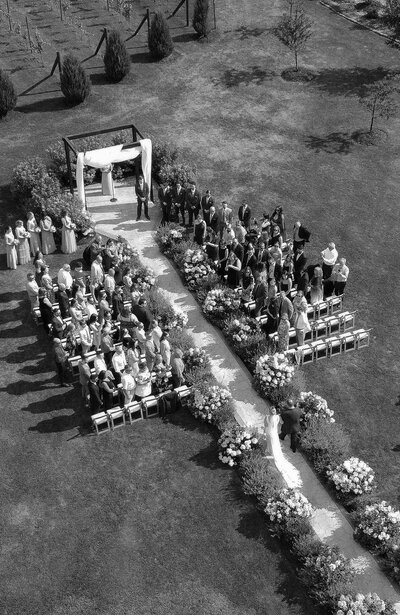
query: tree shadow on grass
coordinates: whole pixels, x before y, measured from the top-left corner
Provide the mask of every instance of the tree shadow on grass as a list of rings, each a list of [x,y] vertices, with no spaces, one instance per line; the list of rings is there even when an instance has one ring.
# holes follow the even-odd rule
[[[213,440],[208,446],[202,449],[197,453],[190,458],[190,461],[194,462],[197,465],[206,468],[214,470],[215,469],[224,469],[224,467],[221,463],[218,458],[218,446],[217,441]],[[225,470],[230,470],[229,466],[225,466]]]
[[[15,110],[22,113],[45,112],[52,112],[61,111],[71,108],[64,97],[60,97],[54,98],[55,97],[47,99],[37,101],[23,105],[18,106]]]
[[[26,323],[22,323],[12,328],[3,329],[0,333],[0,339],[5,339],[24,338],[34,334],[32,330]],[[9,323],[15,321],[15,312],[13,321],[10,317]]]
[[[223,73],[222,77],[213,79],[213,85],[222,85],[228,89],[243,84],[247,86],[251,84],[260,85],[266,80],[272,80],[277,74],[273,71],[269,71],[257,66],[253,66],[248,69],[241,70],[233,68],[227,70]]]
[[[48,390],[52,390],[59,387],[58,382],[56,382],[55,377],[52,377],[47,379],[41,379],[37,381],[33,381],[19,380],[19,381],[10,383],[4,387],[0,387],[0,392],[5,392],[10,395],[20,396],[25,394],[30,393]],[[38,402],[44,406],[49,403],[47,399],[46,401]],[[42,409],[42,411],[48,411],[46,410]],[[63,396],[64,400],[65,398],[64,394]]]
[[[199,36],[196,32],[191,32],[187,33],[179,34],[175,36],[173,36],[173,41],[176,43],[181,43],[190,42],[198,40]]]
[[[305,140],[306,147],[318,153],[322,151],[331,154],[348,154],[351,152],[354,145],[353,133],[345,132],[334,132],[322,137],[312,135],[308,135]]]
[[[383,79],[394,72],[387,68],[380,66],[371,69],[363,67],[356,66],[347,68],[330,68],[320,71],[311,82],[311,87],[315,87],[331,95],[356,96],[363,96],[366,92],[366,87]]]

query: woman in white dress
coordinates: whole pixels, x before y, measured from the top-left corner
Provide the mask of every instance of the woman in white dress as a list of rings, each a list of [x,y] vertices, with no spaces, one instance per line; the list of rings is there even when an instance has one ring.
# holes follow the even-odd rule
[[[18,264],[22,265],[30,262],[30,250],[28,242],[29,234],[24,227],[22,220],[16,220],[15,237],[18,241],[17,250],[17,254]]]
[[[323,272],[321,266],[314,267],[313,276],[310,281],[311,290],[310,291],[310,301],[313,306],[323,300]]]
[[[41,233],[42,241],[42,251],[45,255],[54,253],[56,249],[54,238],[54,233],[56,230],[53,224],[52,220],[50,216],[46,215],[40,222]]]
[[[113,166],[111,164],[101,168],[102,178],[102,194],[105,195],[113,195],[113,185],[112,170]]]
[[[40,235],[40,229],[34,216],[33,212],[28,212],[27,217],[27,230],[30,234],[29,242],[32,256],[34,256],[38,250],[42,251]]]
[[[280,423],[280,417],[277,413],[275,407],[270,407],[268,413],[265,417],[264,422],[263,439],[265,447],[265,455],[268,457],[272,457],[276,467],[289,487],[292,488],[297,488],[301,486],[301,479],[298,471],[285,457],[282,450],[278,432],[278,427]]]
[[[70,254],[76,252],[77,248],[75,233],[76,225],[72,221],[68,213],[64,210],[62,213],[62,242],[61,249],[64,254]]]
[[[10,226],[6,227],[5,236],[6,249],[7,261],[7,267],[10,269],[17,269],[17,253],[16,246],[19,242],[15,239],[14,235]]]
[[[304,345],[305,333],[311,330],[311,327],[308,320],[307,311],[307,302],[304,296],[303,291],[298,291],[293,301],[294,315],[294,327],[296,330],[296,335],[297,345],[300,346]]]

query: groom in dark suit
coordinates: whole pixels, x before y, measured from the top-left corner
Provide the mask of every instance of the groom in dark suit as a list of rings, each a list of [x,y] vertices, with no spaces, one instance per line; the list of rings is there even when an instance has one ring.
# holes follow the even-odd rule
[[[281,440],[285,439],[286,435],[290,435],[291,442],[290,447],[293,452],[296,452],[298,443],[300,428],[301,430],[300,419],[302,413],[300,409],[294,404],[293,400],[288,400],[286,408],[280,412],[282,423],[281,432],[279,436]]]

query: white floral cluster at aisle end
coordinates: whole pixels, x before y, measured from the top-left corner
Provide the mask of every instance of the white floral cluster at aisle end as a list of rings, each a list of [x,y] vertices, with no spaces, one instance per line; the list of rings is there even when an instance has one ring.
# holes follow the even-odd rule
[[[294,489],[287,488],[280,491],[277,496],[269,498],[264,510],[270,520],[280,524],[284,524],[294,517],[309,518],[313,511],[312,505],[302,493]]]
[[[188,249],[185,254],[183,268],[184,277],[190,289],[194,289],[202,279],[212,273],[212,270],[207,261],[207,256],[205,252],[200,249],[192,250],[194,249]]]
[[[331,423],[335,422],[334,415],[334,411],[329,408],[326,400],[320,396],[310,391],[311,392],[301,392],[298,404],[303,413],[301,419],[302,426],[305,426],[312,417],[322,418]]]
[[[219,458],[222,462],[231,466],[236,466],[245,452],[250,450],[256,447],[258,443],[258,439],[253,435],[239,426],[235,426],[224,431],[218,441],[219,447],[220,447]]]
[[[371,467],[357,457],[351,457],[334,468],[327,471],[327,475],[334,484],[336,489],[340,492],[347,494],[361,495],[365,493],[371,492],[374,486],[374,473]]]
[[[193,413],[196,418],[199,418],[205,422],[214,423],[217,415],[221,410],[225,404],[231,400],[231,394],[227,389],[217,386],[212,386],[205,392],[195,391]]]
[[[204,312],[210,316],[213,316],[219,318],[226,318],[226,316],[239,309],[241,302],[241,289],[232,289],[223,287],[225,288],[217,288],[208,292],[203,307]]]
[[[259,357],[256,364],[256,377],[261,388],[267,394],[269,389],[278,387],[287,384],[292,380],[295,369],[294,365],[291,364],[285,353],[277,353],[272,355],[265,354],[265,355]]]
[[[395,509],[385,501],[381,501],[366,505],[364,509],[358,513],[357,524],[355,529],[355,533],[357,537],[365,539],[372,544],[377,551],[386,554],[388,550],[400,550],[400,511]]]
[[[338,608],[335,615],[382,615],[388,612],[386,603],[375,593],[363,594],[359,593],[354,596],[348,595],[342,595],[338,603]],[[391,608],[390,607],[390,612],[393,612]]]

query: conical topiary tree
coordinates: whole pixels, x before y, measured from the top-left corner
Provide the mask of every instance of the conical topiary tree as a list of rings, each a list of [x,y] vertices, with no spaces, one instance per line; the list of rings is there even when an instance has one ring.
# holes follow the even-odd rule
[[[200,37],[207,37],[211,30],[211,24],[209,6],[209,0],[196,0],[193,17],[193,21],[192,23],[194,30],[198,33]]]
[[[160,12],[156,12],[152,20],[148,40],[148,44],[151,56],[156,59],[159,60],[170,55],[173,50],[173,44],[168,25],[164,15]]]
[[[85,71],[76,57],[72,55],[67,55],[63,61],[62,66],[60,83],[62,92],[69,103],[74,105],[82,103],[89,95],[91,90],[91,82]]]
[[[104,57],[105,72],[109,81],[116,83],[120,81],[129,73],[131,64],[129,55],[124,42],[118,31],[113,30],[108,33],[107,40],[106,49]]]
[[[15,108],[17,100],[17,96],[15,91],[14,86],[8,74],[4,71],[0,69],[0,118],[5,117],[9,111]]]

